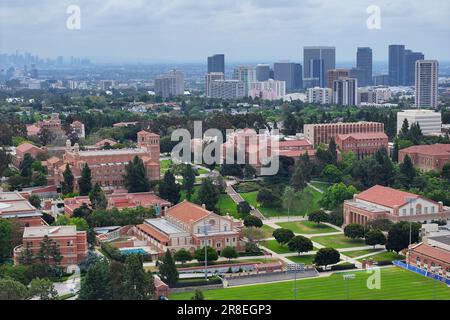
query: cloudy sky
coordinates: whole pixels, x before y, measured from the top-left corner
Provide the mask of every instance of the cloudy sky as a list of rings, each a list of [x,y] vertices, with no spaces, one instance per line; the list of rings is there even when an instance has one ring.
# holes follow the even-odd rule
[[[354,61],[357,46],[371,46],[374,51],[374,61],[387,61],[387,45],[395,43],[404,44],[411,49],[424,52],[427,58],[450,60],[450,0],[221,0],[28,0],[0,0],[0,52],[29,51],[44,57],[54,57],[60,55],[90,57],[94,60],[114,60],[152,62],[183,62],[204,61],[206,56],[215,53],[225,53],[228,61],[270,62],[281,59],[302,60],[302,46],[313,45],[330,45],[337,47],[337,61]],[[66,27],[66,20],[71,16],[65,12],[69,5],[77,5],[81,11],[81,29],[72,31]],[[377,5],[381,11],[381,29],[369,30],[365,22],[370,17],[366,10],[371,5]]]

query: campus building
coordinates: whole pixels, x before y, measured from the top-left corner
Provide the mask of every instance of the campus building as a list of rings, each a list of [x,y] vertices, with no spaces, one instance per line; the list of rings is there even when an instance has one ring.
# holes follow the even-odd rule
[[[14,249],[14,260],[15,264],[19,264],[21,258],[26,251],[29,251],[34,258],[38,257],[41,247],[42,242],[47,236],[50,241],[58,246],[62,257],[60,264],[61,266],[66,267],[72,265],[78,265],[83,261],[87,254],[88,248],[86,231],[77,231],[75,226],[70,225],[66,226],[50,226],[28,227],[25,228],[23,234],[23,243]]]
[[[152,192],[132,193],[128,193],[125,191],[119,191],[111,194],[107,194],[106,196],[108,203],[107,209],[116,208],[120,210],[127,208],[131,208],[142,207],[147,208],[158,207],[163,211],[165,207],[169,207],[171,203],[159,197]],[[79,197],[68,198],[64,199],[64,210],[65,214],[69,215],[73,215],[73,211],[85,204],[89,206],[91,205],[90,200],[88,196],[77,196]]]
[[[47,149],[38,147],[30,143],[26,142],[18,146],[15,150],[15,154],[13,154],[12,161],[13,165],[19,168],[20,165],[24,158],[26,153],[30,154],[35,160],[39,155],[45,154]]]
[[[399,150],[399,162],[402,164],[406,155],[410,157],[413,164],[415,168],[425,171],[432,171],[441,172],[445,164],[450,163],[450,144],[434,144],[432,145],[421,145],[413,146],[403,149]]]
[[[436,112],[431,110],[419,109],[412,109],[410,110],[405,110],[397,113],[397,134],[399,133],[402,127],[404,121],[406,118],[410,127],[414,122],[420,125],[421,130],[424,135],[436,135],[441,134],[442,120],[442,116],[440,112]]]
[[[367,133],[384,132],[384,124],[376,122],[356,122],[352,123],[337,123],[315,124],[304,124],[304,133],[305,137],[312,145],[316,146],[320,144],[329,144],[331,138],[336,139],[337,134],[363,133]]]
[[[186,200],[164,211],[164,217],[145,220],[143,224],[137,225],[133,230],[135,235],[140,239],[148,242],[160,252],[164,252],[168,249],[174,252],[183,248],[187,250],[193,251],[206,245],[212,247],[220,253],[227,246],[235,247],[239,251],[243,249],[241,242],[242,232],[242,222],[229,216],[221,216],[213,212],[208,210],[204,206],[196,205]]]
[[[0,192],[0,218],[9,219],[16,219],[19,223],[25,227],[32,227],[46,225],[46,224],[41,218],[42,214],[33,206],[29,202],[23,195],[18,192]]]
[[[437,202],[412,193],[406,192],[391,188],[378,185],[376,185],[358,194],[354,195],[353,199],[344,201],[344,226],[354,223],[365,225],[371,220],[381,218],[388,219],[394,222],[402,221],[427,222],[434,220],[446,220],[450,218],[450,207],[444,207],[442,202]]]
[[[336,144],[338,147],[340,152],[347,152],[351,151],[355,154],[358,159],[373,155],[381,148],[388,150],[388,136],[383,132],[376,132],[372,133],[361,133],[339,134],[336,137]]]
[[[63,127],[62,122],[59,118],[59,113],[52,113],[49,119],[45,119],[34,124],[27,125],[27,134],[29,137],[36,136],[40,134],[42,130],[47,130],[51,132],[55,137],[63,137],[66,133]],[[80,138],[85,138],[85,127],[83,123],[79,121],[75,121],[70,124],[70,128],[71,132],[75,134]]]
[[[49,172],[49,175],[53,177],[56,184],[59,185],[63,180],[63,173],[68,163],[75,178],[80,179],[82,169],[86,163],[91,170],[92,180],[93,184],[98,183],[103,187],[107,189],[118,189],[124,187],[124,182],[125,166],[136,156],[142,160],[146,169],[147,175],[150,181],[160,180],[160,164],[159,160],[160,150],[160,139],[159,135],[145,131],[140,131],[137,135],[138,140],[136,148],[131,148],[107,150],[92,150],[84,151],[80,150],[77,143],[72,148],[69,141],[66,147],[66,151],[63,157],[63,164],[57,167],[54,172]]]

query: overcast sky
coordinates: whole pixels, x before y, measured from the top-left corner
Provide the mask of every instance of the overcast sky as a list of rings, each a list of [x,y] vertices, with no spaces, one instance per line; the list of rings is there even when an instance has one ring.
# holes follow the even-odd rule
[[[113,59],[128,61],[155,62],[183,62],[204,61],[206,56],[216,53],[225,53],[227,61],[271,62],[279,59],[302,60],[302,46],[323,45],[337,46],[337,61],[354,61],[357,46],[369,46],[373,48],[375,61],[386,61],[388,44],[404,44],[411,49],[423,52],[428,59],[450,60],[450,0],[242,0],[28,0],[0,0],[0,52],[28,51],[44,57],[54,57],[59,55],[90,57],[94,60]],[[67,7],[74,4],[81,8],[81,30],[70,30],[66,27]],[[366,11],[369,5],[378,5],[381,10],[381,30],[369,30],[365,24],[369,15]]]

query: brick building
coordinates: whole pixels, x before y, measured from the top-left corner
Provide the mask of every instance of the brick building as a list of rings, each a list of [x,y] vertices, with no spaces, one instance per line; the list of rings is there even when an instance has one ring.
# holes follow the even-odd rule
[[[154,247],[159,251],[163,253],[168,249],[172,251],[176,251],[182,248],[193,251],[206,245],[213,247],[220,253],[227,246],[235,247],[238,251],[242,250],[241,239],[242,222],[229,216],[221,216],[198,205],[191,203],[186,200],[166,210],[162,218],[148,219],[142,224],[135,226],[134,233],[139,239],[148,241]],[[205,225],[208,230],[206,236],[204,232]]]
[[[120,210],[127,208],[135,208],[139,206],[146,208],[159,206],[163,211],[165,207],[169,207],[171,203],[159,197],[152,192],[133,193],[129,193],[125,192],[115,192],[111,194],[106,195],[108,201],[108,205],[107,209],[116,208]],[[77,197],[64,199],[64,210],[65,214],[69,215],[73,215],[74,210],[80,207],[83,203],[90,206],[90,201],[88,196],[79,196]]]
[[[30,227],[24,228],[23,239],[23,244],[14,249],[14,260],[15,264],[18,264],[25,249],[29,249],[34,257],[38,256],[42,242],[46,236],[53,242],[54,241],[58,245],[62,259],[60,265],[64,267],[81,263],[87,254],[88,248],[86,232],[84,231],[77,231],[75,226],[69,225],[71,226],[50,226]]]
[[[353,199],[344,201],[344,226],[354,223],[365,225],[371,220],[379,218],[385,218],[394,222],[403,221],[411,221],[420,222],[436,220],[446,220],[450,218],[450,208],[443,206],[443,202],[437,202],[412,193],[406,192],[383,186],[376,185],[358,194],[354,195]]]
[[[0,192],[0,217],[7,219],[15,219],[25,227],[32,227],[41,226],[46,224],[41,218],[42,214],[33,206],[29,202],[24,196],[17,192]]]
[[[34,145],[30,143],[24,143],[15,148],[15,153],[12,158],[12,162],[14,166],[19,167],[24,158],[27,153],[31,155],[32,157],[36,159],[39,155],[46,153],[47,150],[45,148],[41,148]]]
[[[63,180],[63,173],[68,163],[76,179],[80,178],[83,166],[87,163],[91,170],[92,180],[92,184],[99,183],[104,189],[118,189],[124,187],[124,181],[125,167],[136,155],[143,161],[149,180],[154,181],[160,179],[160,164],[159,160],[160,150],[160,139],[159,135],[145,131],[141,131],[137,133],[138,141],[138,148],[131,148],[107,150],[95,150],[81,151],[76,143],[72,148],[69,142],[66,147],[66,151],[63,157],[63,163],[52,172],[48,172],[58,186]],[[78,188],[77,183],[75,187]]]
[[[301,155],[307,154],[314,159],[316,151],[313,146],[308,140],[304,139],[299,139],[297,140],[287,140],[278,142],[278,150],[272,150],[272,148],[269,150],[276,152],[281,156],[289,157],[295,159],[293,160],[298,160]],[[271,152],[268,153],[271,154]]]
[[[410,157],[415,168],[425,171],[429,171],[433,170],[439,172],[441,171],[445,164],[450,163],[450,144],[435,144],[431,145],[421,145],[413,146],[403,149],[399,150],[399,162],[402,164],[406,155]]]
[[[312,145],[316,146],[320,144],[329,144],[332,137],[336,140],[337,135],[341,134],[360,133],[369,133],[384,132],[384,124],[376,122],[356,122],[354,123],[337,123],[315,124],[304,124],[304,133],[305,137]]]
[[[374,133],[360,133],[338,134],[336,137],[336,144],[340,152],[347,152],[352,151],[356,155],[359,160],[367,156],[374,155],[379,149],[384,147],[388,151],[388,136],[383,132],[376,132]]]

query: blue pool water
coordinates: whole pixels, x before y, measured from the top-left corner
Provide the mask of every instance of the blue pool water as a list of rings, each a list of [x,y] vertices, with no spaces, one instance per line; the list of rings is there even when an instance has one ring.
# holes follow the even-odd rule
[[[135,249],[120,249],[121,254],[127,255],[130,254],[142,254],[144,255],[148,253],[144,250],[145,249],[139,248]]]

